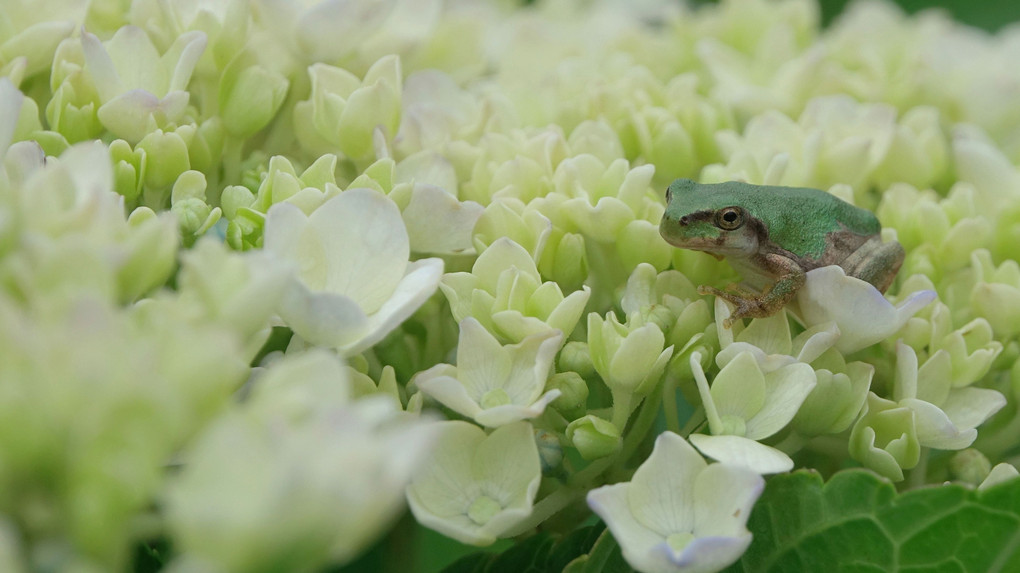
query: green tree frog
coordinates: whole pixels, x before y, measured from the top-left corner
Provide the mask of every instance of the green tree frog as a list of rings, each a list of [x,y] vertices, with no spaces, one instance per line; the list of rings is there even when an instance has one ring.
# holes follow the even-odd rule
[[[824,191],[815,189],[757,185],[740,182],[702,184],[686,179],[677,179],[666,190],[667,206],[660,225],[660,233],[667,242],[677,247],[707,252],[719,259],[726,258],[745,281],[740,285],[730,284],[725,291],[707,286],[698,287],[701,294],[715,294],[736,306],[725,326],[744,317],[760,318],[773,315],[792,299],[805,282],[805,273],[811,269],[837,264],[849,275],[866,281],[882,292],[888,288],[906,256],[901,245],[895,242],[882,243],[880,223],[871,212],[851,205]]]

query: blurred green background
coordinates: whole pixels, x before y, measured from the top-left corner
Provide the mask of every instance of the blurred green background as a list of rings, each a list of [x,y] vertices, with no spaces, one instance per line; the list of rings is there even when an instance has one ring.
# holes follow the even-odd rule
[[[904,8],[907,12],[912,13],[928,8],[938,7],[950,13],[955,20],[991,31],[995,31],[1011,23],[1020,21],[1020,3],[1015,0],[949,0],[941,2],[934,2],[930,0],[899,0],[894,2]],[[823,22],[827,23],[842,11],[849,2],[845,0],[822,0],[820,3],[822,7]]]
[[[929,0],[895,0],[906,12],[913,13],[930,8],[939,8],[949,13],[954,20],[990,31],[996,31],[1009,24],[1020,21],[1020,1],[1014,0],[947,0],[940,2]],[[820,0],[823,24],[828,24],[845,9],[853,0]],[[714,3],[714,0],[692,0],[694,4]]]

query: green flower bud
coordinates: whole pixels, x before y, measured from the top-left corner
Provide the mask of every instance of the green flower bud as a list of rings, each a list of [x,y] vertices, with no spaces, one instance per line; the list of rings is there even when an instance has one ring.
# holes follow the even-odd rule
[[[295,108],[296,129],[306,147],[314,148],[324,143],[340,150],[353,160],[366,160],[373,150],[373,139],[376,128],[382,128],[388,140],[394,136],[399,126],[402,78],[399,57],[392,55],[381,58],[369,69],[362,81],[344,69],[319,63],[308,67],[312,85],[311,99],[298,104]]]
[[[873,393],[869,393],[865,412],[858,420],[851,433],[849,445],[849,452],[852,457],[876,472],[894,481],[903,480],[903,469],[912,469],[920,460],[920,447],[914,422],[914,414],[909,408],[900,406],[895,402],[881,398]]]
[[[238,185],[231,185],[224,188],[221,197],[221,207],[225,217],[229,220],[233,220],[237,215],[239,208],[250,208],[255,201],[255,195],[248,188]]]
[[[190,244],[194,238],[203,234],[217,222],[221,215],[220,207],[212,208],[205,201],[206,180],[201,172],[191,170],[183,173],[174,184],[171,195],[171,210],[177,217],[185,242]]]
[[[45,112],[48,124],[51,128],[61,134],[71,143],[89,140],[97,137],[103,132],[103,127],[99,121],[97,114],[98,103],[91,98],[96,97],[94,93],[89,93],[91,86],[76,89],[73,83],[64,83],[59,86],[47,104]],[[78,91],[84,91],[87,95],[79,95]]]
[[[203,234],[217,222],[221,216],[220,207],[212,208],[202,200],[194,198],[187,198],[174,204],[170,210],[177,216],[181,228],[182,234],[186,238],[185,243],[190,244],[194,238]]]
[[[146,162],[146,155],[144,150],[133,150],[127,141],[119,139],[112,142],[109,147],[111,158],[114,165],[114,189],[120,194],[124,196],[127,203],[132,204],[141,194],[144,177],[144,169]]]
[[[538,268],[542,275],[556,282],[565,290],[572,291],[581,288],[588,276],[588,264],[584,238],[581,234],[563,232],[557,228],[552,228],[549,238],[538,261]]]
[[[949,465],[949,469],[951,473],[956,479],[972,485],[977,485],[984,481],[988,476],[991,470],[991,464],[987,457],[981,452],[973,448],[968,448],[957,452],[950,458]]]
[[[546,383],[546,391],[556,389],[560,391],[560,396],[553,401],[550,405],[568,420],[573,420],[583,415],[587,409],[587,401],[589,390],[586,382],[578,373],[571,371],[554,374]]]
[[[588,315],[588,343],[595,369],[613,391],[631,394],[644,395],[653,389],[658,382],[673,351],[673,347],[664,348],[665,338],[661,330],[653,324],[634,326],[620,324],[614,313],[610,312],[604,320],[595,312]]]
[[[239,208],[234,218],[228,223],[226,238],[231,247],[238,250],[246,250],[260,246],[265,219],[265,215],[258,211],[247,208]]]
[[[473,231],[473,242],[477,251],[482,252],[501,237],[507,237],[522,246],[533,258],[540,255],[538,266],[543,276],[554,280],[552,273],[557,272],[555,265],[556,253],[547,253],[546,243],[553,228],[549,219],[533,206],[529,206],[514,197],[506,197],[488,204],[477,222]],[[557,281],[562,287],[567,288],[565,284]]]
[[[144,137],[135,147],[136,151],[141,149],[145,154],[145,186],[157,192],[170,187],[182,173],[190,169],[190,161],[188,147],[196,129],[190,125],[179,126],[175,131],[165,132],[159,129],[154,130]]]
[[[568,426],[566,432],[567,438],[585,460],[591,460],[611,455],[618,450],[622,442],[620,430],[609,421],[593,415],[588,415],[571,422]]]
[[[223,122],[219,116],[214,116],[203,121],[196,131],[195,136],[189,145],[189,158],[193,169],[208,173],[219,164],[222,158],[225,133]]]
[[[587,343],[579,341],[570,341],[565,344],[559,355],[557,366],[560,371],[567,372],[576,372],[581,376],[586,378],[592,376],[595,372],[594,364],[592,362],[589,348]]]
[[[269,161],[267,172],[259,185],[257,193],[257,199],[252,208],[266,213],[272,205],[282,202],[295,195],[302,189],[303,185],[298,176],[296,170],[290,160],[283,156],[273,156]]]
[[[266,126],[277,113],[285,98],[289,87],[289,82],[284,75],[256,63],[254,56],[248,52],[238,57],[225,69],[220,86],[219,100],[220,112],[225,129],[238,138],[246,138],[252,136]]]
[[[132,301],[149,291],[165,283],[175,268],[178,243],[177,227],[171,216],[158,216],[151,210],[145,207],[139,207],[132,212],[127,221],[130,231],[130,244],[132,248],[128,256],[117,272],[118,289],[122,303]]]
[[[1020,265],[1014,260],[1006,260],[996,268],[988,250],[980,249],[971,254],[971,263],[979,280],[971,292],[970,301],[975,314],[988,320],[997,338],[1008,338],[1020,333]]]
[[[664,241],[660,240],[658,225],[642,219],[636,219],[625,226],[618,237],[617,247],[621,260],[627,268],[634,268],[642,262],[651,264],[658,271],[662,271],[669,267],[670,261],[674,248]]]

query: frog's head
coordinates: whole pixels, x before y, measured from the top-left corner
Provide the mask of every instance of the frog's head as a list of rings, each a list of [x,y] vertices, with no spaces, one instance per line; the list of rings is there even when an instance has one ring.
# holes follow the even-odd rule
[[[758,251],[762,228],[762,224],[732,197],[716,192],[711,186],[700,184],[687,179],[678,179],[669,186],[666,192],[667,207],[660,224],[660,234],[668,243],[681,248],[704,251],[719,257],[749,255]]]

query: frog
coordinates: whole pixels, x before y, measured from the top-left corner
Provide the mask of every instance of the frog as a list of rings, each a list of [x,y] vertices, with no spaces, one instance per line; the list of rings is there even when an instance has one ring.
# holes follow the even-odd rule
[[[666,190],[667,205],[660,224],[660,235],[673,246],[707,253],[720,260],[725,259],[741,276],[743,283],[728,285],[724,291],[706,284],[697,288],[700,294],[720,297],[735,307],[723,324],[728,329],[735,321],[745,318],[764,318],[774,315],[791,302],[806,280],[806,272],[816,268],[837,265],[848,275],[865,281],[883,293],[889,288],[904,260],[905,251],[897,241],[882,242],[880,221],[870,211],[850,204],[825,191],[815,188],[760,185],[737,181],[717,183],[699,183],[689,179],[677,179]]]

